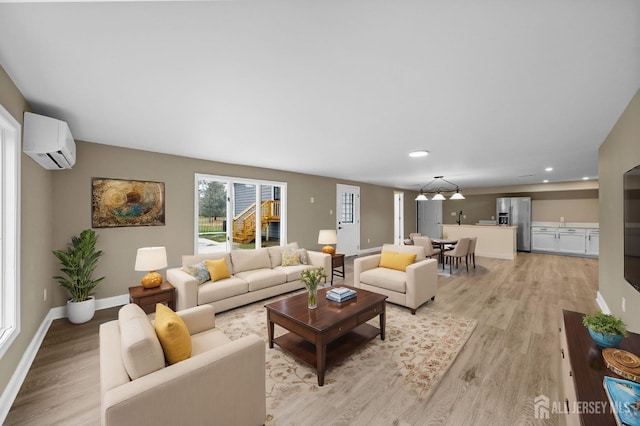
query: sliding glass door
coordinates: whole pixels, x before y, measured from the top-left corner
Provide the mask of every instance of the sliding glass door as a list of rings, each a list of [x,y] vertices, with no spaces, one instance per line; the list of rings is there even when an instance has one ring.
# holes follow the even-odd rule
[[[196,236],[195,253],[205,253],[227,251],[234,249],[250,249],[287,243],[285,237],[286,229],[286,183],[196,174]]]

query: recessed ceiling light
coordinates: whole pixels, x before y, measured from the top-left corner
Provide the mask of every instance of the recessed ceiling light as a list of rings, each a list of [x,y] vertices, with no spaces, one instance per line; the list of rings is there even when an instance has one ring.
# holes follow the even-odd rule
[[[427,156],[429,153],[428,151],[424,150],[417,150],[409,153],[409,156],[414,158],[423,157]]]
[[[542,183],[547,183],[550,181],[546,179],[542,181],[544,182]]]
[[[589,180],[589,177],[583,177],[582,180]]]
[[[553,167],[546,167],[545,170],[546,172],[550,172],[553,171]]]

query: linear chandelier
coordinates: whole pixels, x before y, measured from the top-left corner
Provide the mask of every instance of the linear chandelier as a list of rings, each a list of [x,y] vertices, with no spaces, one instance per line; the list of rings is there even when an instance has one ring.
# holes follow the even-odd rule
[[[449,199],[452,200],[460,200],[465,198],[457,185],[444,179],[443,176],[435,176],[432,181],[420,188],[419,195],[414,199],[417,201],[424,201],[429,200],[426,194],[430,194],[432,200],[444,200],[447,198],[441,193],[453,193]]]

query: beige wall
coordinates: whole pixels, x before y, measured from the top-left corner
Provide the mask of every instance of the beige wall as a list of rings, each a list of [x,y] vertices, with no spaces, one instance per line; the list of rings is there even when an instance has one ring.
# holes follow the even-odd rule
[[[640,164],[640,91],[638,91],[600,148],[599,153],[599,170],[601,194],[600,199],[600,251],[599,290],[612,312],[622,317],[632,331],[640,332],[640,293],[624,280],[623,251],[623,173]],[[622,312],[620,300],[626,298],[626,312]]]
[[[24,154],[21,155],[21,203],[20,256],[21,260],[20,271],[20,334],[0,361],[0,389],[4,391],[31,340],[51,307],[51,296],[46,303],[43,298],[44,288],[48,289],[50,295],[55,287],[51,278],[55,263],[50,251],[52,246],[51,195],[51,173],[39,166]],[[0,65],[0,104],[22,125],[24,111],[30,109],[24,98]]]
[[[0,365],[0,393],[4,391],[32,339],[51,308],[64,305],[67,295],[52,278],[59,270],[51,250],[65,247],[71,236],[91,226],[91,176],[165,181],[166,209],[166,226],[105,229],[96,229],[100,237],[99,246],[105,253],[96,272],[107,277],[95,292],[98,298],[126,294],[129,286],[138,284],[141,274],[133,271],[136,248],[144,246],[167,245],[170,265],[178,265],[182,254],[193,253],[194,173],[203,173],[288,182],[289,217],[288,228],[289,241],[296,241],[308,248],[317,249],[317,231],[322,228],[335,228],[335,222],[335,192],[337,183],[358,185],[361,192],[361,249],[377,247],[393,239],[393,189],[379,186],[321,177],[219,163],[126,149],[77,141],[77,164],[72,170],[48,172],[23,153],[21,163],[21,284],[20,293],[21,332],[4,356]],[[19,90],[0,65],[0,104],[22,124],[24,111],[31,110]],[[415,222],[413,195],[405,199],[406,233],[410,232]],[[48,292],[48,301],[44,301],[44,289]],[[313,196],[315,200],[313,204],[308,200]]]
[[[318,229],[335,229],[336,183],[344,183],[359,186],[361,195],[361,249],[377,247],[393,239],[393,188],[274,170],[234,165],[84,142],[77,142],[77,161],[73,169],[53,172],[53,248],[63,248],[72,236],[91,226],[91,177],[102,177],[158,181],[165,182],[166,213],[166,226],[114,228],[95,229],[99,239],[99,248],[105,252],[96,273],[107,277],[96,290],[96,297],[101,298],[126,294],[129,286],[137,285],[142,274],[133,270],[136,251],[138,247],[159,245],[167,247],[169,266],[178,266],[182,255],[194,252],[194,173],[200,173],[286,182],[288,195],[288,241],[298,241],[301,246],[316,250],[320,248],[317,242]],[[62,305],[67,297],[63,289],[57,289],[53,295],[55,305]],[[408,201],[406,223],[413,224],[415,220],[412,204]]]
[[[466,217],[461,220],[461,224],[474,224],[481,220],[489,220],[496,215],[496,198],[501,197],[523,196],[532,198],[532,221],[549,221],[560,222],[560,217],[564,217],[565,222],[584,222],[595,223],[599,222],[598,197],[598,190],[589,188],[574,190],[556,189],[552,186],[546,186],[552,191],[546,192],[527,191],[525,192],[519,191],[520,187],[513,187],[517,189],[510,193],[506,187],[498,188],[496,193],[471,194],[465,194],[466,200],[448,200],[443,202],[443,224],[455,224],[458,216],[450,213],[462,210]]]

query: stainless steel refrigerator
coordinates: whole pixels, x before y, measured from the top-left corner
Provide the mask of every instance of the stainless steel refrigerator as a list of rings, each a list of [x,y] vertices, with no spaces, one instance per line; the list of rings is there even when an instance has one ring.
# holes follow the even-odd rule
[[[497,198],[496,203],[497,216],[499,225],[512,226],[517,226],[517,251],[531,251],[531,197],[509,197],[507,198]]]

